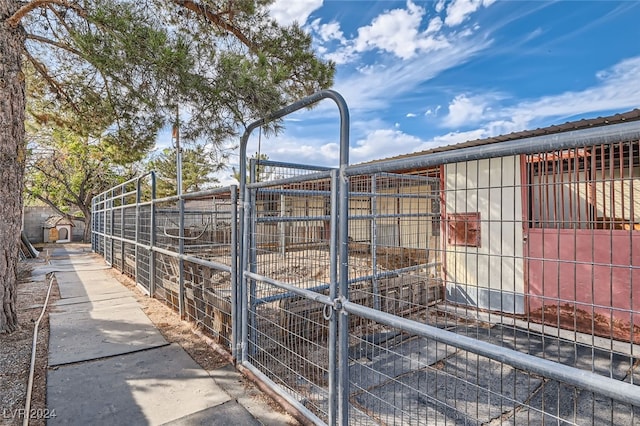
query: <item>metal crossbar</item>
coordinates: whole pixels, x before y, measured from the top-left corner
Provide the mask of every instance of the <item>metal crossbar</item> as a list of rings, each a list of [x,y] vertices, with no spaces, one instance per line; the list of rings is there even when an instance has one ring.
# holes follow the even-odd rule
[[[96,196],[92,203],[92,249],[132,278],[151,296],[159,299],[220,343],[242,367],[251,372],[315,424],[591,424],[632,425],[640,423],[640,204],[640,121],[352,166],[348,164],[348,110],[339,94],[325,90],[250,125],[241,142],[242,160],[250,132],[268,122],[326,98],[335,101],[341,113],[341,161],[336,169],[268,161],[241,166],[241,185],[156,200],[154,174],[134,179]]]

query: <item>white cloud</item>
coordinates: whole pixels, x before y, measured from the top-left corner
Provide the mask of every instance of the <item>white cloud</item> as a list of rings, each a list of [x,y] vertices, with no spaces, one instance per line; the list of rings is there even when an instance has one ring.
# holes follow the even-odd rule
[[[421,85],[448,69],[464,63],[476,54],[490,45],[490,41],[483,39],[456,38],[451,40],[451,46],[447,49],[434,51],[424,55],[419,55],[413,59],[401,62],[395,61],[387,64],[383,63],[369,66],[361,69],[346,78],[336,80],[335,89],[341,93],[347,101],[351,110],[371,111],[388,105],[391,101],[409,93],[415,94],[417,88]]]
[[[419,138],[395,129],[378,129],[369,132],[363,139],[359,139],[350,150],[350,163],[354,164],[394,156],[403,153],[408,153],[414,151],[424,144],[424,141]]]
[[[324,58],[332,60],[339,65],[354,63],[361,58],[363,53],[372,51],[377,54],[375,63],[367,60],[365,65],[358,68],[339,67],[334,88],[344,96],[352,110],[371,111],[387,106],[391,101],[409,93],[415,94],[421,85],[448,69],[467,62],[472,57],[492,44],[488,36],[472,29],[444,30],[441,18],[436,16],[429,18],[424,8],[409,0],[405,7],[388,10],[376,16],[369,25],[359,28],[355,39],[346,39],[337,23],[321,24],[320,20],[314,20],[309,26],[319,44],[317,48]],[[336,49],[335,41],[339,42]],[[380,54],[387,51],[388,55]]]
[[[436,136],[429,140],[424,142],[416,148],[413,152],[422,151],[442,146],[446,146],[473,140],[485,138],[490,136],[487,129],[481,128],[463,132],[450,132],[446,134]]]
[[[408,118],[413,118],[418,116],[414,113],[407,113],[406,116]]]
[[[335,51],[328,53],[323,54],[324,59],[330,60],[334,62],[338,65],[346,64],[351,62],[359,56],[352,48],[348,47],[344,47]]]
[[[418,32],[425,10],[408,0],[407,9],[394,9],[379,15],[372,21],[370,25],[362,27],[358,29],[358,36],[354,42],[354,47],[356,51],[362,52],[376,48],[393,53],[397,56],[404,59],[410,58],[415,54],[417,46],[416,45]]]
[[[417,55],[417,54],[445,48],[449,46],[448,40],[444,37],[434,35],[442,26],[439,18],[432,19],[425,31],[421,32],[420,28],[426,10],[409,0],[405,9],[393,9],[379,15],[369,25],[358,28],[358,35],[350,47],[356,52],[364,52],[377,49],[391,53],[402,59],[409,59]]]
[[[527,42],[539,37],[540,36],[543,34],[544,34],[544,30],[540,27],[537,28],[529,33],[524,37],[523,42]]]
[[[432,115],[437,116],[441,108],[441,105],[437,105],[436,108],[432,109],[430,108],[426,110],[424,115],[426,116],[430,116]]]
[[[333,21],[327,24],[322,24],[320,18],[313,21],[309,26],[310,29],[314,31],[319,37],[321,41],[325,42],[337,40],[343,43],[347,42],[340,27],[340,22]]]
[[[482,6],[487,7],[494,3],[494,0],[454,0],[446,7],[446,13],[445,24],[450,27],[459,25],[468,19],[470,15],[478,10]]]
[[[640,56],[626,59],[605,70],[600,71],[596,75],[600,82],[598,84],[580,91],[570,91],[555,95],[544,96],[536,100],[527,100],[510,107],[499,110],[494,109],[490,117],[494,120],[503,120],[528,125],[533,121],[548,118],[564,119],[572,116],[614,110],[618,111],[640,107]]]
[[[461,39],[469,38],[479,29],[477,25],[452,31],[444,28],[445,24],[441,16],[429,16],[425,8],[411,0],[407,0],[405,7],[386,10],[378,15],[367,25],[358,28],[356,38],[348,39],[343,33],[339,23],[334,21],[324,24],[317,18],[306,27],[313,33],[318,52],[325,58],[341,65],[357,61],[364,53],[378,51],[387,53],[402,60],[411,60],[422,55],[449,49]],[[481,6],[491,4],[493,0],[455,0],[447,7],[454,21],[461,19],[460,23]],[[445,2],[436,4],[436,10],[443,10]],[[469,2],[473,7],[468,6],[465,2]]]
[[[486,110],[490,107],[486,97],[469,97],[464,94],[462,94],[455,97],[449,105],[449,112],[443,121],[443,124],[448,127],[458,127],[467,124],[474,124],[482,120]]]
[[[321,7],[323,3],[323,0],[297,0],[293,1],[289,0],[275,0],[268,8],[270,16],[272,16],[280,25],[289,25],[296,21],[301,25],[305,24],[310,14]]]
[[[524,100],[514,104],[503,106],[498,102],[505,99],[493,93],[473,96],[462,95],[456,96],[449,106],[449,113],[443,120],[444,125],[452,127],[469,127],[476,124],[476,129],[463,132],[452,132],[432,139],[428,144],[448,144],[509,133],[562,122],[577,116],[588,118],[595,114],[610,111],[622,112],[631,109],[640,107],[640,56],[624,60],[613,66],[596,74],[600,83],[580,91],[570,91],[558,94],[544,96],[537,99]]]
[[[439,17],[433,17],[429,22],[427,29],[425,30],[425,34],[429,34],[438,32],[442,29],[443,23],[442,19]]]

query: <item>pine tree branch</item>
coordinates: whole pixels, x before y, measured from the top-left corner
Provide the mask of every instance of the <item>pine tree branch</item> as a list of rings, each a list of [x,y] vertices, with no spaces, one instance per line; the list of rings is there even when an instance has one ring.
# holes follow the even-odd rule
[[[62,87],[48,72],[45,65],[37,60],[29,53],[27,49],[23,49],[27,58],[33,65],[36,70],[47,82],[54,91],[59,95],[65,98],[66,100],[77,113],[80,114],[80,111],[69,95],[64,91]]]
[[[27,39],[36,41],[50,45],[66,51],[81,57],[82,53],[78,50],[69,45],[65,44],[40,36],[33,34],[27,34],[26,37]]]
[[[258,51],[258,47],[237,27],[228,21],[224,20],[223,15],[228,15],[232,16],[232,11],[226,11],[222,13],[215,13],[208,6],[189,0],[172,0],[174,4],[185,8],[194,12],[198,15],[203,17],[208,21],[217,27],[227,32],[232,34],[251,51],[255,53]]]
[[[50,5],[59,5],[73,10],[81,16],[86,17],[87,16],[86,11],[76,4],[65,0],[32,0],[21,7],[10,17],[6,21],[11,27],[17,27],[22,19],[29,13],[37,8],[46,7]]]

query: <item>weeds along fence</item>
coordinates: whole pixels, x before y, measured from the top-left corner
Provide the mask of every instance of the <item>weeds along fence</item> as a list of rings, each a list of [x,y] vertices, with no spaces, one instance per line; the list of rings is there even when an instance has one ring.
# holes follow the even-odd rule
[[[164,302],[226,348],[239,367],[266,383],[315,424],[375,424],[476,425],[519,424],[640,425],[640,233],[640,125],[636,122],[535,137],[357,165],[348,165],[348,150],[341,148],[341,166],[335,169],[269,161],[251,162],[248,176],[241,176],[241,185],[157,200],[154,196],[154,174],[145,175],[102,193],[93,201],[93,250],[103,255],[108,263],[134,279],[142,290]],[[269,117],[274,119],[328,97],[341,109],[341,144],[348,144],[348,113],[338,94],[321,92]]]

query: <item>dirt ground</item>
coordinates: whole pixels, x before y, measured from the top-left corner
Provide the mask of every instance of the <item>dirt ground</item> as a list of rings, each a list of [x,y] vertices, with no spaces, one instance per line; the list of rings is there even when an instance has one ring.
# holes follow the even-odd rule
[[[548,305],[529,314],[531,321],[545,324],[565,329],[622,341],[640,344],[640,327],[636,326],[616,320],[612,320],[601,314],[588,312],[582,309],[579,309],[569,304],[564,304],[560,306],[554,305]]]
[[[31,274],[31,266],[27,263],[20,263],[17,302],[19,329],[11,334],[0,334],[0,425],[21,425],[23,421],[31,356],[34,325],[41,313],[48,289],[49,279],[39,282],[32,282],[30,278]],[[30,409],[30,425],[45,425],[46,403],[46,374],[48,355],[49,321],[46,313],[39,325],[35,366]],[[48,305],[47,314],[52,303],[59,298],[58,288],[54,280]]]
[[[22,425],[30,363],[34,325],[41,312],[48,288],[49,279],[39,282],[31,282],[31,266],[21,261],[18,288],[18,311],[19,329],[12,334],[0,334],[0,425]],[[132,280],[112,269],[104,272],[110,273],[132,291],[144,311],[168,342],[180,344],[191,357],[206,370],[213,370],[229,364],[229,359],[210,345],[206,339],[196,334],[192,325],[185,321],[158,300],[147,297],[138,290]],[[47,424],[44,415],[46,411],[46,376],[48,365],[48,349],[49,327],[48,314],[50,307],[60,297],[55,279],[54,280],[47,310],[39,326],[36,359],[30,411],[32,413],[30,425],[41,426]],[[243,379],[247,395],[252,395],[266,403],[275,411],[284,413],[283,408],[273,400],[259,391],[255,385],[247,379]],[[289,423],[295,426],[299,423]]]

